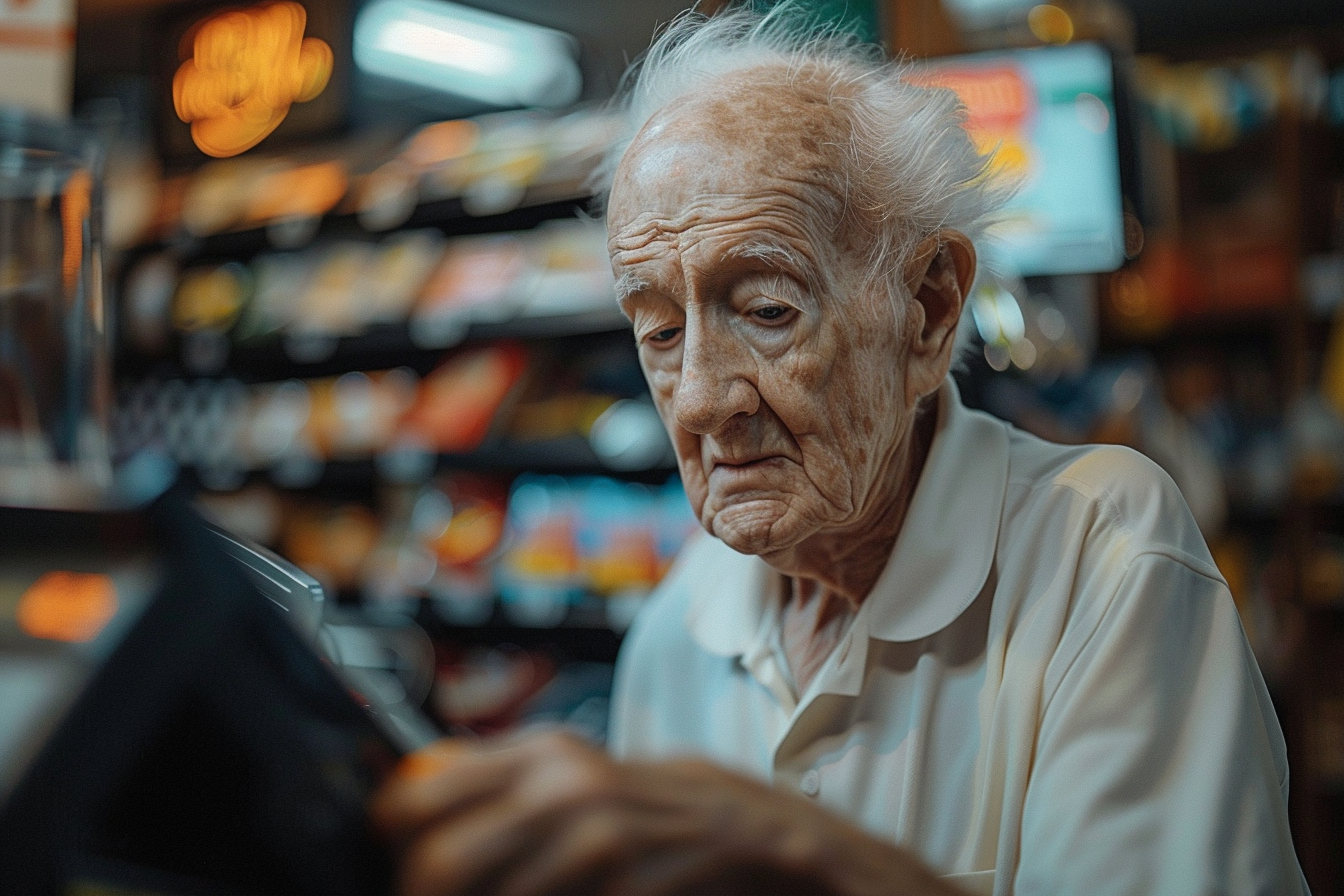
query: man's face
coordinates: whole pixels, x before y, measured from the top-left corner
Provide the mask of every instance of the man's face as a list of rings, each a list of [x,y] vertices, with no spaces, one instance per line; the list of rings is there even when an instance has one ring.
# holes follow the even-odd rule
[[[795,548],[814,534],[859,531],[889,488],[893,457],[909,430],[913,401],[906,395],[903,346],[889,295],[868,292],[847,233],[838,233],[834,176],[844,163],[835,145],[844,132],[822,93],[747,81],[675,104],[653,119],[629,148],[616,174],[608,210],[609,245],[624,309],[631,318],[643,369],[678,456],[680,471],[694,510],[706,529],[740,552],[766,556]]]

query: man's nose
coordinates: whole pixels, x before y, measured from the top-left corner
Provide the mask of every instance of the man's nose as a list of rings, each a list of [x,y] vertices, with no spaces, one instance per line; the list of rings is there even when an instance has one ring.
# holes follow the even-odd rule
[[[675,398],[674,414],[679,425],[691,432],[701,435],[712,433],[737,414],[753,415],[759,407],[760,398],[753,381],[754,363],[749,349],[723,327],[702,315],[689,315],[684,329],[682,362]]]

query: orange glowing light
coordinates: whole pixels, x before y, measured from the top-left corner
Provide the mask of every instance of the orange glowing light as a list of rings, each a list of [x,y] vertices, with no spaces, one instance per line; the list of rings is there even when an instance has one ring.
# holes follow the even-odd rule
[[[1057,6],[1046,4],[1034,6],[1028,13],[1028,26],[1033,35],[1043,42],[1051,44],[1067,44],[1074,38],[1075,30],[1072,19],[1065,10]]]
[[[82,265],[84,244],[83,239],[84,224],[91,210],[92,179],[88,171],[82,169],[75,172],[67,182],[60,201],[63,247],[62,270],[63,281],[67,289],[72,289],[78,281]]]
[[[21,596],[17,611],[17,621],[21,630],[31,637],[68,642],[86,642],[92,640],[115,614],[117,607],[116,589],[107,575],[58,571],[42,574]]]
[[[284,0],[241,10],[225,11],[202,22],[195,28],[191,57],[185,60],[174,75],[173,96],[175,110],[182,121],[190,123],[193,140],[202,151],[217,158],[235,155],[255,146],[284,120],[292,103],[313,100],[326,88],[335,60],[331,48],[321,39],[303,37],[307,11],[297,3]]]

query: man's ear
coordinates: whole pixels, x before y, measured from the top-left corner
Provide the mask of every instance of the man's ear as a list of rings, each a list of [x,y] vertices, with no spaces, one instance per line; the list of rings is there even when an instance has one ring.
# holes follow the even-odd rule
[[[950,366],[960,316],[976,272],[976,251],[970,239],[958,231],[945,229],[928,237],[917,246],[906,269],[906,284],[913,301],[910,309],[912,316],[909,332],[907,386],[912,400],[935,391],[940,386]]]

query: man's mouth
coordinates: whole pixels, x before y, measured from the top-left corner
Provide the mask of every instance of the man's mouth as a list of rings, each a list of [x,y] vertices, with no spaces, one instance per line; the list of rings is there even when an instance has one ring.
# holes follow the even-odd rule
[[[724,459],[716,459],[711,462],[710,472],[722,471],[726,473],[746,472],[765,467],[774,463],[783,461],[783,458],[777,455],[769,455],[756,458],[746,459],[736,459],[732,461]]]

